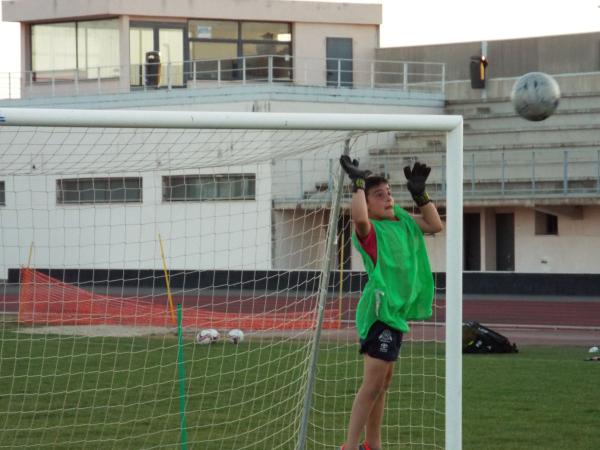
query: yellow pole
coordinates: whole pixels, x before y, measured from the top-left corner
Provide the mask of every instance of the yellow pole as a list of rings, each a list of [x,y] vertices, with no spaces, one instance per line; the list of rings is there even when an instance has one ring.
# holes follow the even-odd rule
[[[168,299],[170,308],[171,316],[173,323],[177,323],[173,301],[171,292],[170,285],[169,275],[165,258],[164,254],[163,243],[159,232],[158,237],[160,246],[160,250],[163,267],[163,270],[165,278]]]
[[[34,242],[32,241],[30,245],[29,251],[28,260],[26,268],[28,269],[31,267],[31,263],[33,248]]]

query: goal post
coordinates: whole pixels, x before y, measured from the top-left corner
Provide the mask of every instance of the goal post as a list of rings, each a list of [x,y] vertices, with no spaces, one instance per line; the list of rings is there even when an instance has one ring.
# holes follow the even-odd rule
[[[20,434],[0,446],[60,442],[63,432],[68,446],[80,441],[79,428],[89,442],[119,445],[134,437],[147,446],[171,446],[184,406],[195,414],[188,422],[190,444],[220,442],[215,448],[266,448],[268,434],[276,441],[272,448],[321,448],[334,445],[347,421],[349,397],[340,399],[328,384],[342,373],[350,387],[359,381],[350,306],[340,306],[357,279],[348,274],[356,263],[345,244],[347,223],[335,214],[336,201],[349,198],[337,160],[343,151],[375,163],[379,154],[390,155],[377,169],[396,172],[408,154],[396,149],[398,133],[440,133],[445,136],[445,153],[440,155],[438,193],[445,196],[446,220],[445,251],[445,300],[432,328],[443,322],[444,336],[414,344],[414,360],[430,354],[438,361],[436,344],[444,344],[444,367],[419,365],[410,357],[421,387],[398,387],[398,398],[412,402],[411,393],[428,396],[429,378],[443,379],[443,442],[438,442],[437,406],[421,435],[412,429],[422,425],[396,404],[398,424],[408,417],[408,442],[455,450],[462,447],[462,309],[463,125],[461,116],[438,115],[261,113],[0,108],[0,179],[5,205],[0,207],[0,279],[8,279],[0,312],[17,319],[4,319],[0,337],[14,344],[14,354],[2,352],[11,373],[0,371],[0,383],[14,377],[6,400],[20,416],[15,423],[0,414],[6,430]],[[171,279],[186,336],[187,397],[179,410],[180,394],[163,393],[167,379],[186,343],[173,343],[168,332],[143,338],[123,337],[55,338],[56,326],[108,326],[173,328],[166,297],[156,235],[163,230]],[[28,404],[48,372],[19,373],[19,357],[75,367],[65,373],[66,384],[55,383],[56,390],[65,393],[61,408],[54,396],[42,410]],[[80,411],[66,396],[67,386],[77,378],[79,362],[83,367],[96,365],[89,401],[99,401],[107,390],[106,404]],[[195,333],[202,328],[217,328],[223,336],[229,329],[240,328],[247,334],[243,345],[194,345]],[[98,369],[109,354],[113,370],[132,383],[123,385],[108,368]],[[18,428],[41,416],[30,436]],[[152,410],[152,425],[143,430],[144,409]],[[105,425],[96,433],[83,427],[102,419]],[[318,367],[320,352],[336,354]],[[123,286],[121,293],[109,286],[116,276]],[[138,384],[157,390],[148,396],[137,389]],[[19,288],[14,294],[10,287],[17,271]],[[22,336],[44,325],[45,334]],[[148,198],[156,203],[151,211],[143,204]],[[90,354],[83,357],[76,348],[81,344]],[[135,424],[130,436],[126,436],[126,424]],[[433,408],[424,406],[419,414],[424,417]],[[117,360],[124,354],[131,356],[129,362]],[[340,275],[333,273],[337,257]],[[58,413],[58,425],[49,417]],[[324,344],[319,337],[327,330]],[[395,435],[389,441],[400,445]],[[74,354],[64,355],[65,346]],[[217,375],[207,367],[218,367]]]

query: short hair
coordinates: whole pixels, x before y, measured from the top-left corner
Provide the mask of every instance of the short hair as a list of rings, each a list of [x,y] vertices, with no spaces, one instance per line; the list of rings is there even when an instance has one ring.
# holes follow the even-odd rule
[[[382,184],[389,184],[389,182],[384,176],[380,175],[369,175],[365,180],[365,196],[367,196],[369,191],[374,188]]]

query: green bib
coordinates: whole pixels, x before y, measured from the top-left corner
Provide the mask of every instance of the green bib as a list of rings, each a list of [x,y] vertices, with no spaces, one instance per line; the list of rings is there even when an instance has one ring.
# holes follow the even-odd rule
[[[368,281],[361,296],[356,313],[356,324],[359,337],[365,339],[373,322],[380,320],[393,328],[405,332],[409,331],[408,320],[427,320],[432,314],[432,305],[434,293],[433,277],[427,255],[425,242],[422,231],[412,217],[401,207],[394,205],[394,214],[398,220],[370,220],[375,231],[377,242],[377,261],[374,265],[371,258],[364,250],[354,232],[352,237],[354,245],[361,254],[368,277]]]

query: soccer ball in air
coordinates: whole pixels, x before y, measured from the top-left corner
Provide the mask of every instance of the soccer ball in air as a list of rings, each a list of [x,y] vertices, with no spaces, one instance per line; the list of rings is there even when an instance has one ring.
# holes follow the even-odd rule
[[[218,331],[214,329],[202,329],[196,336],[196,343],[202,345],[207,345],[218,341],[220,335]]]
[[[238,344],[244,340],[244,334],[242,330],[238,329],[231,329],[227,334],[227,340],[234,344]]]
[[[560,95],[560,89],[558,83],[550,76],[541,72],[532,72],[524,75],[517,80],[512,89],[511,96],[511,101],[516,112],[525,119],[531,121],[543,121],[554,113],[559,103]]]

